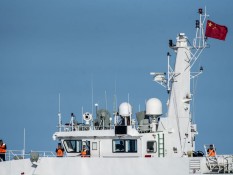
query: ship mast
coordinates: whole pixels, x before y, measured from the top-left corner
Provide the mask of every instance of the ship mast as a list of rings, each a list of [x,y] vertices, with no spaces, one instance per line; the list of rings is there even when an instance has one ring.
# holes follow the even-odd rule
[[[191,69],[203,51],[207,46],[206,40],[204,34],[204,24],[207,17],[206,10],[204,14],[201,8],[198,10],[199,16],[199,20],[196,20],[196,35],[193,41],[193,46],[190,46],[187,36],[183,33],[178,34],[176,39],[176,43],[174,45],[172,40],[169,40],[169,47],[176,53],[176,57],[174,69],[170,64],[170,58],[171,56],[169,52],[167,54],[168,63],[167,78],[165,73],[151,73],[155,81],[163,86],[167,89],[169,95],[168,104],[168,110],[166,120],[166,130],[165,128],[167,142],[166,147],[166,156],[179,157],[186,155],[195,150],[195,136],[197,133],[196,129],[196,125],[192,124],[192,118],[191,114],[190,105],[192,98],[191,88],[190,87],[191,79],[196,77],[202,73],[202,67],[199,72],[194,73],[196,74],[191,73]]]

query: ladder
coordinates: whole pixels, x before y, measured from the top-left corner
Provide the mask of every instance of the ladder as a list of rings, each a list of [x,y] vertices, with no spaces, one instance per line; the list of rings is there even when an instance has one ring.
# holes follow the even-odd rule
[[[164,133],[160,134],[158,134],[158,157],[164,157],[165,156],[164,147]]]

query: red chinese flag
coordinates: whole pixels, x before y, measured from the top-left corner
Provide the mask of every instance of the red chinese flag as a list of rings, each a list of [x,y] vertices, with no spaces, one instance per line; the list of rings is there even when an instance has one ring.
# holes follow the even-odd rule
[[[225,40],[228,30],[226,26],[219,25],[209,20],[207,20],[206,30],[205,35],[207,37],[209,37],[221,40]]]

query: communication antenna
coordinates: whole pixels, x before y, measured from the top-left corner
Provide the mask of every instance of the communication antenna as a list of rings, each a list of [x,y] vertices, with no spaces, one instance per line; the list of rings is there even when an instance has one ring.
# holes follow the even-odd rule
[[[114,97],[113,102],[113,113],[115,114],[117,112],[116,101],[116,94],[114,94],[113,99]]]
[[[91,85],[91,89],[92,99],[91,103],[92,109],[92,113],[93,115],[94,102],[94,93],[93,82],[93,78],[92,76]]]
[[[58,122],[59,132],[61,132],[62,121],[61,116],[61,108],[60,110],[61,106],[60,108],[61,104],[60,93],[59,94],[59,107],[58,118]]]
[[[115,86],[114,93],[113,106],[113,113],[115,114],[117,111],[117,102],[116,89],[116,79],[115,81]]]
[[[97,120],[97,115],[98,107],[98,103],[95,103],[95,107],[96,111],[95,112],[96,118]]]
[[[85,113],[83,112],[84,110],[82,105],[81,112],[81,116]],[[82,125],[83,123],[83,116],[82,118]]]
[[[60,92],[59,94],[59,114],[60,112]]]
[[[105,89],[105,108],[107,111],[107,93]]]
[[[26,138],[25,133],[25,129],[24,127],[23,138],[24,136],[23,143],[23,159],[24,159],[26,147]]]

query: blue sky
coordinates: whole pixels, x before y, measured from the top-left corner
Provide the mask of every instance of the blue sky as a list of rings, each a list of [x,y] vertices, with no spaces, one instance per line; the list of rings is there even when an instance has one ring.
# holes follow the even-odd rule
[[[199,18],[196,9],[207,6],[207,11],[210,15],[210,19],[217,23],[228,27],[229,32],[225,41],[209,39],[210,48],[206,49],[197,64],[204,66],[204,73],[199,77],[195,100],[195,120],[198,126],[197,150],[203,150],[203,144],[214,143],[219,153],[232,153],[232,128],[233,118],[231,110],[233,105],[232,85],[233,63],[232,55],[233,39],[232,31],[233,25],[233,0],[220,1],[202,0],[110,0],[0,0],[0,7],[0,127],[0,136],[7,144],[9,149],[23,149],[23,128],[26,129],[26,150],[54,150],[56,143],[52,139],[52,134],[57,130],[58,94],[61,93],[61,110],[64,124],[69,121],[71,111],[75,114],[80,123],[82,107],[86,111],[92,111],[92,101],[91,88],[93,83],[93,92],[94,103],[98,103],[100,107],[105,108],[105,92],[106,92],[108,109],[112,111],[114,102],[113,96],[116,90],[118,104],[127,100],[129,95],[134,112],[138,111],[139,106],[144,109],[145,100],[152,97],[158,97],[163,103],[163,110],[166,114],[166,104],[167,97],[166,90],[153,82],[149,72],[154,71],[163,72],[167,70],[166,54],[169,50],[174,58],[174,54],[168,47],[168,39],[175,39],[177,34],[184,31],[192,42],[195,32],[195,20]]]

